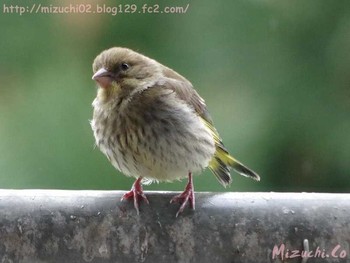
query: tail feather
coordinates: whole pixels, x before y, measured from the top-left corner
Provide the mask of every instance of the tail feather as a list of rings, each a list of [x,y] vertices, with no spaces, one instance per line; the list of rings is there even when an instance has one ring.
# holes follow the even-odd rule
[[[203,122],[211,133],[215,142],[216,150],[212,159],[209,164],[209,168],[217,178],[220,183],[225,187],[230,184],[232,180],[230,174],[231,167],[238,173],[245,177],[249,177],[257,181],[261,181],[259,175],[232,157],[225,148],[219,135],[212,122],[203,116],[201,116]]]
[[[232,157],[224,147],[221,143],[220,145],[217,145],[215,154],[209,165],[209,168],[217,178],[220,183],[225,187],[231,183],[232,181],[230,174],[231,167],[238,173],[245,177],[249,177],[257,181],[261,181],[259,175]]]
[[[209,166],[209,168],[216,177],[219,182],[225,187],[230,184],[231,184],[232,180],[231,176],[230,175],[230,167],[224,164],[219,158],[215,157],[214,157],[211,162]]]
[[[247,167],[230,156],[233,160],[234,162],[231,164],[230,164],[233,169],[238,173],[242,175],[242,176],[249,177],[257,181],[260,181],[260,176],[252,170]]]

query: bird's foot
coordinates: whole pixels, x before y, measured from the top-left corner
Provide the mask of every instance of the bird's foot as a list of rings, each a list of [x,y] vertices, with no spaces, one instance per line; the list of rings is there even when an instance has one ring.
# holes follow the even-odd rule
[[[138,215],[139,213],[139,204],[141,200],[144,200],[148,205],[149,203],[149,202],[146,196],[143,192],[143,189],[141,183],[142,178],[140,176],[134,183],[130,191],[124,194],[120,201],[122,201],[125,199],[131,199],[132,197],[134,204],[134,206],[137,212]]]
[[[182,213],[187,203],[189,203],[190,209],[191,207],[194,211],[195,209],[195,200],[193,183],[192,179],[192,175],[193,174],[189,173],[189,178],[188,183],[183,193],[180,194],[173,197],[170,201],[170,203],[180,203],[181,205],[177,213],[176,212],[176,216],[177,218],[179,214]]]

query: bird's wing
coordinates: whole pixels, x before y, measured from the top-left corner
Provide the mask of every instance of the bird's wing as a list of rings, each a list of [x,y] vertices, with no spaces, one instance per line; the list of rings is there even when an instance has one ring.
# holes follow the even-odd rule
[[[230,165],[228,163],[229,153],[225,148],[219,135],[214,125],[211,117],[207,109],[204,99],[200,97],[200,96],[193,87],[191,83],[180,75],[168,68],[164,73],[165,77],[162,81],[164,83],[158,83],[163,87],[171,90],[176,93],[177,97],[185,102],[192,107],[199,116],[212,135],[216,147],[216,151],[209,165],[209,167],[220,183],[225,186],[231,183],[230,169]]]
[[[193,108],[200,117],[204,119],[207,123],[213,124],[212,119],[207,109],[204,99],[198,94],[189,81],[174,71],[168,68],[163,69],[164,78],[160,81],[164,82],[165,86],[170,89],[174,91],[180,99],[184,101]]]
[[[209,165],[210,170],[214,173],[220,183],[225,186],[231,183],[230,168],[232,167],[235,171],[244,176],[250,177],[258,181],[260,180],[260,177],[254,172],[232,157],[226,149],[215,127],[208,111],[204,100],[196,91],[188,80],[167,67],[163,72],[164,76],[165,76],[163,86],[174,91],[180,99],[184,101],[192,107],[201,118],[204,123],[210,131],[215,141],[216,151]]]

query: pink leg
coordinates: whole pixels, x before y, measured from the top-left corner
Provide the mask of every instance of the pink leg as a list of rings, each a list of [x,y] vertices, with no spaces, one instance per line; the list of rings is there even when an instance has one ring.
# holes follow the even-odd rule
[[[171,199],[170,203],[176,202],[181,204],[181,205],[176,215],[177,218],[179,214],[182,213],[187,203],[189,202],[189,206],[194,210],[195,210],[195,202],[194,189],[192,177],[192,173],[190,172],[188,176],[188,182],[186,187],[183,193],[177,195]]]
[[[149,202],[147,198],[143,192],[143,189],[141,183],[142,177],[139,177],[134,183],[130,191],[124,194],[121,200],[123,201],[125,199],[129,199],[133,198],[134,204],[134,206],[137,212],[138,215],[139,213],[139,203],[142,199],[143,200],[148,204],[149,204]]]

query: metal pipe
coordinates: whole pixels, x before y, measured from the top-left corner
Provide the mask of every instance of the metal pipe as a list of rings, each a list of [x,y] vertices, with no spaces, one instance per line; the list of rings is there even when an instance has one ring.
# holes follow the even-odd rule
[[[146,192],[150,205],[142,203],[138,217],[131,201],[120,201],[124,191],[74,191],[52,190],[0,190],[0,262],[21,262],[30,263],[53,262],[57,263],[104,262],[262,262],[305,262],[350,262],[350,194],[296,193],[196,193],[196,212],[187,208],[177,219],[175,215],[179,205],[168,203],[176,192]]]

